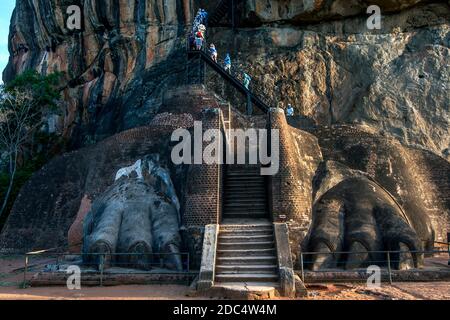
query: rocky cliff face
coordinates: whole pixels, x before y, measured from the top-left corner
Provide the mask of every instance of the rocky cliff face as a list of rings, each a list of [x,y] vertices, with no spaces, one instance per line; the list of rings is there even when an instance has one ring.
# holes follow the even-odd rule
[[[248,19],[252,18],[261,23],[268,23],[281,21],[296,24],[300,24],[310,21],[322,21],[325,19],[335,19],[348,17],[366,13],[367,8],[372,5],[378,5],[383,12],[388,13],[397,12],[421,3],[426,3],[431,1],[415,0],[377,0],[373,1],[349,0],[302,0],[298,1],[280,0],[271,1],[255,0],[246,1],[244,13]]]
[[[293,104],[300,115],[318,126],[307,130],[319,139],[315,154],[324,155],[297,161],[299,172],[309,172],[297,178],[305,185],[308,218],[320,209],[320,198],[339,196],[340,203],[355,203],[355,194],[348,190],[347,180],[366,187],[368,202],[374,209],[387,202],[397,218],[403,213],[395,207],[400,206],[408,213],[420,240],[429,242],[434,231],[436,239],[443,240],[448,223],[448,181],[450,130],[449,98],[450,8],[446,1],[373,1],[382,7],[382,30],[368,30],[365,1],[304,0],[300,1],[270,1],[248,0],[240,3],[241,27],[234,32],[228,28],[211,29],[207,39],[215,43],[222,58],[226,51],[231,52],[233,64],[241,66],[252,76],[254,85],[259,85],[273,106]],[[148,0],[144,1],[118,0],[93,0],[77,1],[83,11],[82,30],[73,32],[66,28],[66,9],[73,1],[54,0],[50,1],[18,0],[11,27],[10,42],[11,59],[4,73],[7,81],[29,67],[44,72],[65,71],[62,91],[66,105],[61,122],[62,133],[77,147],[105,139],[101,142],[55,159],[36,174],[23,188],[0,239],[0,247],[25,249],[68,245],[67,233],[70,228],[75,238],[80,235],[80,223],[94,205],[100,207],[106,194],[117,194],[114,179],[116,172],[151,154],[158,153],[166,162],[182,204],[186,174],[182,168],[171,167],[169,159],[169,136],[181,123],[194,121],[205,106],[215,106],[214,101],[199,94],[195,103],[183,97],[164,105],[163,96],[168,88],[181,86],[186,80],[185,36],[191,16],[191,1]],[[207,78],[208,87],[234,104],[238,96],[210,73]],[[369,192],[372,187],[384,202],[380,204]],[[312,176],[320,178],[321,184],[313,185]],[[321,172],[307,163],[320,163]],[[154,193],[143,187],[135,192]],[[218,1],[208,1],[208,7],[215,7]],[[196,106],[186,111],[188,104]],[[183,117],[173,117],[178,111]],[[301,129],[306,126],[291,124]],[[372,179],[382,186],[374,185]]]
[[[167,87],[179,84],[184,63],[179,62],[184,32],[184,24],[190,20],[190,5],[188,0],[170,1],[165,0],[147,1],[119,1],[97,0],[75,1],[60,0],[44,1],[18,0],[11,22],[9,44],[11,55],[10,62],[4,73],[6,82],[27,68],[34,68],[41,72],[65,71],[65,80],[63,84],[63,95],[66,102],[65,116],[61,123],[65,136],[82,139],[84,143],[108,136],[115,132],[142,125],[158,110],[162,94]],[[70,16],[66,14],[68,6],[78,4],[82,11],[82,21],[81,30],[69,30],[66,23]]]
[[[448,4],[429,4],[382,17],[382,30],[367,30],[366,21],[368,16],[349,18],[337,21],[323,22],[300,27],[284,25],[266,27],[239,29],[236,34],[227,29],[215,29],[211,39],[222,53],[230,50],[236,64],[253,76],[254,80],[275,106],[293,104],[298,112],[320,125],[355,123],[366,125],[381,133],[399,139],[402,143],[422,147],[449,159],[450,129],[449,123],[450,83],[449,78],[450,12]],[[221,92],[224,86],[216,81],[215,90]]]
[[[361,123],[369,125],[408,144],[416,145],[448,158],[450,154],[449,107],[450,95],[448,66],[450,34],[449,30],[450,10],[447,1],[396,0],[356,1],[327,0],[277,1],[246,0],[237,1],[243,28],[234,33],[227,29],[210,30],[209,40],[216,42],[220,54],[231,51],[234,63],[242,64],[255,81],[259,81],[274,105],[292,103],[298,111],[320,124],[345,123]],[[185,82],[185,65],[184,44],[186,29],[194,10],[191,0],[107,1],[103,0],[67,1],[60,0],[44,1],[18,0],[10,31],[10,62],[4,74],[7,81],[28,67],[43,72],[66,71],[63,93],[66,102],[65,115],[59,123],[64,135],[71,138],[75,145],[88,144],[124,130],[146,124],[158,113],[164,90]],[[67,27],[67,7],[77,3],[82,9],[82,30],[70,31]],[[382,30],[368,30],[366,9],[371,4],[379,5],[382,11]],[[218,0],[198,2],[211,10],[216,7]],[[248,27],[247,21],[256,21],[259,27]],[[216,91],[224,92],[215,86]]]

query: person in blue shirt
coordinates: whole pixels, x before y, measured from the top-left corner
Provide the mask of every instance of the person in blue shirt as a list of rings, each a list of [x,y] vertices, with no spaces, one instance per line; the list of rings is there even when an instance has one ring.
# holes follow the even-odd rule
[[[231,73],[231,59],[229,53],[227,53],[224,61],[224,67],[225,71],[228,71],[226,72]]]
[[[250,81],[251,83],[251,78],[248,74],[244,72],[243,74],[244,78],[244,85],[247,90],[249,89]]]
[[[217,63],[218,55],[217,49],[216,48],[214,44],[211,44],[210,47],[210,56],[213,61]]]
[[[202,22],[202,24],[206,25],[207,23],[208,18],[208,14],[206,10],[202,9],[200,9],[200,14]]]
[[[290,117],[294,116],[294,109],[291,104],[288,104],[286,111],[286,115]]]

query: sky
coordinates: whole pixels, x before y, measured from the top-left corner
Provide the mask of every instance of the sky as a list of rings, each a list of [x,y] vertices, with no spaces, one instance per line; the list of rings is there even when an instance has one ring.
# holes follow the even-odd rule
[[[8,50],[8,42],[9,26],[12,13],[15,6],[16,0],[0,0],[0,77],[8,62],[9,55]],[[0,83],[3,81],[1,79]]]

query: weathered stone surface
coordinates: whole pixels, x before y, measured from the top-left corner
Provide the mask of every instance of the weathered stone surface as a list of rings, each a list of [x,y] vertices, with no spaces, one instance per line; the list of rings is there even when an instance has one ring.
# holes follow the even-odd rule
[[[289,242],[289,230],[287,224],[283,223],[274,223],[274,231],[278,260],[278,271],[280,280],[281,290],[281,294],[286,297],[295,297],[295,281],[294,276],[292,259],[291,250]]]
[[[77,253],[81,252],[83,240],[83,222],[86,216],[89,212],[91,210],[92,204],[91,200],[85,195],[81,201],[81,204],[77,214],[76,219],[71,226],[68,232],[68,239],[69,251],[73,253]]]
[[[242,65],[262,87],[274,107],[292,103],[303,116],[301,120],[291,119],[295,129],[282,124],[289,157],[285,190],[294,185],[294,192],[278,194],[289,220],[291,246],[295,260],[306,232],[321,206],[321,201],[336,195],[336,202],[328,201],[326,221],[341,201],[348,203],[353,214],[361,203],[372,209],[381,208],[382,221],[370,220],[372,229],[391,222],[401,229],[393,246],[401,247],[422,240],[426,248],[431,248],[433,239],[442,241],[450,227],[449,166],[449,76],[448,72],[450,8],[447,2],[410,6],[423,1],[376,1],[386,12],[403,11],[383,17],[381,31],[368,31],[363,14],[367,1],[350,2],[353,6],[344,7],[341,1],[273,1],[270,10],[258,0],[246,2],[248,8],[257,8],[252,20],[263,24],[258,28],[239,29],[237,34],[225,29],[210,30],[209,39],[215,42],[220,54],[231,51],[234,65]],[[5,74],[7,80],[29,67],[43,72],[66,71],[63,94],[66,104],[61,121],[64,134],[74,147],[94,142],[118,132],[144,124],[150,126],[123,132],[96,145],[55,159],[36,174],[22,190],[0,240],[0,247],[24,250],[67,246],[67,233],[80,210],[83,196],[94,200],[111,191],[117,170],[127,167],[148,154],[159,153],[166,161],[184,212],[186,169],[170,165],[168,142],[174,128],[191,126],[193,120],[199,119],[203,106],[215,102],[199,93],[198,98],[183,100],[185,94],[166,90],[184,83],[184,50],[185,22],[190,20],[188,1],[145,1],[128,5],[130,1],[84,1],[84,32],[69,33],[64,28],[66,1],[32,1],[20,0],[12,22],[10,39],[11,59]],[[208,74],[208,86],[238,107],[238,99],[212,74]],[[243,127],[265,127],[265,119],[237,115],[235,125]],[[196,254],[201,251],[202,226],[195,225],[188,244]],[[352,239],[335,225],[328,233]],[[355,200],[355,186],[360,186],[366,196]],[[198,108],[185,111],[185,105],[196,102]],[[401,264],[407,268],[411,259],[405,254]],[[307,133],[305,123],[319,125]],[[310,233],[321,233],[320,228],[313,224]],[[377,247],[380,238],[374,237],[370,242]],[[347,242],[346,248],[362,248]],[[304,25],[308,21],[321,22]]]
[[[199,277],[197,285],[197,290],[201,291],[209,289],[214,285],[215,272],[216,262],[216,253],[217,245],[219,230],[219,225],[209,225],[205,226],[204,238],[203,243],[203,251],[200,270]]]
[[[315,0],[293,0],[295,1],[277,0],[268,2],[263,0],[246,0],[244,15],[248,18],[263,23],[287,21],[293,24],[347,17],[366,13],[367,8],[372,5],[378,5],[383,12],[389,12],[398,11],[418,4],[428,2],[421,0],[402,0],[404,1],[390,0],[360,1],[354,0],[335,0],[331,1]]]
[[[298,297],[306,297],[308,296],[308,292],[306,287],[302,280],[301,279],[297,274],[294,275],[295,283],[295,296]]]
[[[252,76],[254,85],[259,87],[274,107],[291,103],[299,113],[320,125],[348,123],[364,124],[385,135],[394,137],[404,144],[425,148],[448,159],[450,139],[449,110],[449,74],[448,70],[449,50],[449,32],[450,10],[446,3],[416,7],[396,14],[383,16],[382,30],[367,30],[365,18],[353,18],[298,27],[287,24],[248,29],[243,28],[234,33],[226,29],[215,29],[210,36],[221,54],[231,51],[233,64],[243,69]],[[223,92],[226,86],[212,73],[209,77],[211,87],[217,92]],[[233,104],[238,104],[238,98],[231,99],[232,92],[226,91]],[[293,1],[287,3],[292,6]]]
[[[61,119],[64,136],[75,139],[78,144],[100,139],[121,131],[142,125],[148,122],[157,111],[161,103],[163,93],[169,86],[182,84],[183,77],[178,76],[184,69],[183,45],[186,21],[190,21],[190,1],[175,1],[159,0],[138,2],[125,0],[116,1],[102,0],[70,1],[61,0],[43,1],[18,0],[11,22],[9,44],[11,55],[9,64],[4,73],[4,77],[7,82],[25,69],[32,68],[45,73],[56,71],[64,71],[63,94],[66,105],[62,113],[66,116]],[[82,10],[82,31],[70,31],[65,24],[69,16],[65,13],[69,5],[79,4]]]
[[[116,180],[103,194],[96,198],[90,211],[84,219],[83,228],[83,261],[88,262],[98,262],[99,256],[90,254],[106,254],[109,264],[116,264],[122,267],[127,266],[148,270],[154,267],[155,261],[160,260],[162,266],[179,271],[183,270],[182,259],[179,254],[181,247],[179,204],[169,173],[159,165],[159,156],[151,155],[141,160],[138,160],[134,166],[120,169],[116,175]],[[129,253],[133,255],[114,256],[115,253]]]
[[[180,202],[183,203],[185,169],[181,166],[174,166],[170,159],[170,150],[168,143],[174,128],[162,124],[129,130],[105,140],[99,144],[57,157],[35,174],[23,188],[0,236],[0,248],[20,251],[61,247],[67,248],[68,242],[68,231],[76,219],[82,200],[85,196],[94,201],[104,195],[114,185],[117,174],[119,170],[133,165],[139,160],[151,154],[159,154],[160,165],[168,170]],[[158,192],[166,193],[164,189]]]

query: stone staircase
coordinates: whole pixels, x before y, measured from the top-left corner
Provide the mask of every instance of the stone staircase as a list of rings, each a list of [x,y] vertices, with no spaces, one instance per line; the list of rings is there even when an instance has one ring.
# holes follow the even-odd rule
[[[220,226],[216,256],[215,285],[220,286],[240,285],[253,286],[278,287],[279,283],[277,254],[275,246],[273,225],[271,223],[262,221],[255,221],[254,223],[242,224],[226,224]]]
[[[231,219],[268,219],[269,216],[266,189],[265,177],[260,175],[260,166],[247,166],[231,165],[227,167],[224,189],[223,217],[224,221]]]

